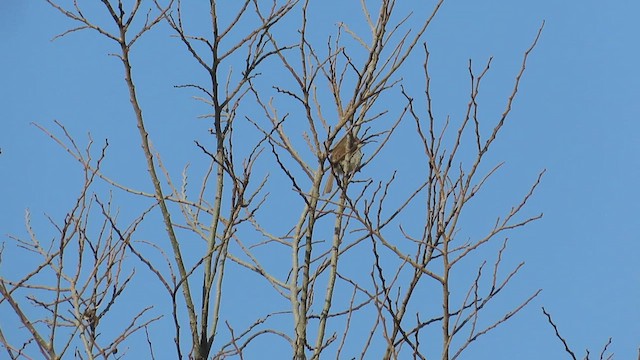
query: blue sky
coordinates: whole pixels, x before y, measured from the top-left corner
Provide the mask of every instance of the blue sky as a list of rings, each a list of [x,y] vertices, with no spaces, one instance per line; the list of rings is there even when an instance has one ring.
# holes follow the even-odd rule
[[[491,154],[491,162],[505,161],[504,167],[488,185],[470,228],[486,213],[488,221],[507,211],[526,191],[542,169],[547,169],[543,181],[524,212],[531,217],[543,211],[543,219],[509,235],[511,242],[508,257],[512,264],[525,260],[526,266],[499,301],[504,310],[541,287],[544,291],[522,313],[472,346],[466,358],[519,359],[566,358],[541,312],[541,305],[551,311],[561,331],[577,353],[583,356],[585,347],[597,355],[610,336],[614,339],[611,349],[622,360],[637,356],[640,330],[640,220],[640,157],[640,94],[639,1],[561,1],[463,0],[446,2],[425,37],[431,53],[434,101],[438,115],[462,116],[468,97],[468,59],[478,72],[491,55],[494,59],[480,99],[484,118],[494,121],[503,109],[524,52],[529,46],[542,22],[546,21],[542,37],[531,56],[511,116]],[[61,220],[80,189],[81,173],[73,160],[34,126],[33,121],[52,129],[57,119],[84,142],[89,131],[99,145],[108,137],[111,148],[104,168],[129,184],[149,188],[144,171],[133,171],[143,165],[120,63],[106,54],[118,50],[95,34],[83,31],[53,42],[49,40],[72,25],[43,2],[10,0],[0,2],[0,105],[0,237],[7,243],[0,271],[4,277],[21,273],[20,251],[10,246],[7,234],[24,235],[24,211],[28,208],[33,213],[34,228],[45,236],[50,229],[44,213]],[[144,112],[153,121],[149,124],[154,142],[178,180],[181,168],[188,161],[197,169],[200,153],[193,145],[193,139],[206,139],[207,123],[194,117],[207,110],[189,97],[194,94],[171,87],[202,76],[175,42],[168,40],[168,30],[162,29],[143,40],[133,54]],[[315,21],[347,21],[352,11],[334,11],[316,5]],[[417,1],[416,15],[431,8],[432,1]],[[411,125],[400,127],[397,140],[411,135]],[[422,59],[418,51],[408,64],[418,70]],[[400,172],[411,173],[411,164],[397,163]],[[419,90],[421,76],[406,85]],[[318,40],[327,36],[318,29]],[[2,321],[3,330],[11,327]]]

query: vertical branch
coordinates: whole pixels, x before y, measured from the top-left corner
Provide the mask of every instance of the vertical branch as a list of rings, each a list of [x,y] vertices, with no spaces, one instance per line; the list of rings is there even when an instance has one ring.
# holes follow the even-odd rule
[[[225,274],[225,265],[229,257],[229,242],[238,224],[234,221],[248,204],[244,193],[251,177],[250,168],[246,168],[242,177],[236,174],[232,136],[237,110],[250,85],[250,81],[257,76],[256,70],[261,63],[276,52],[265,50],[263,38],[269,35],[270,28],[285,17],[297,1],[288,0],[278,7],[275,2],[267,15],[262,14],[258,2],[245,0],[235,9],[227,26],[221,26],[220,17],[224,16],[227,9],[219,6],[216,1],[209,1],[210,33],[205,36],[190,35],[183,25],[181,2],[177,3],[176,17],[171,14],[166,17],[167,23],[172,27],[187,50],[207,74],[209,84],[205,87],[191,84],[186,86],[201,90],[206,96],[204,102],[211,106],[213,122],[211,132],[215,137],[215,150],[211,154],[203,145],[197,144],[207,155],[211,156],[215,170],[214,202],[209,206],[203,191],[198,203],[206,204],[212,217],[208,231],[206,252],[203,258],[202,302],[200,310],[202,321],[198,329],[191,329],[200,333],[197,356],[207,358],[218,331],[223,294],[223,281]],[[235,82],[230,81],[233,69],[238,63],[236,58],[241,51],[246,51],[245,67],[241,72],[241,77]],[[254,27],[241,27],[251,14],[250,4],[255,4],[255,11],[259,19]],[[231,205],[227,216],[228,222],[223,221],[222,208],[228,193]],[[223,84],[224,75],[221,66],[225,62],[231,65],[227,77],[227,83]],[[221,220],[225,224],[219,244],[215,244]],[[205,45],[205,52],[201,53],[195,45],[199,43]],[[231,182],[230,190],[225,189],[227,180]],[[225,42],[233,36],[230,45],[224,46]]]
[[[335,221],[333,238],[329,258],[329,272],[322,309],[319,318],[318,332],[314,349],[312,360],[320,359],[321,352],[323,348],[324,337],[328,318],[330,312],[335,289],[335,283],[338,272],[338,264],[340,252],[340,245],[342,241],[343,233],[342,234],[343,224],[342,222],[345,209],[346,196],[346,192],[342,192],[338,206],[336,219]]]
[[[210,65],[204,68],[209,71],[211,86],[211,100],[214,113],[214,134],[216,138],[215,166],[216,176],[216,184],[210,233],[207,242],[207,250],[204,260],[204,273],[202,287],[201,322],[200,327],[200,337],[201,341],[198,345],[197,358],[206,359],[209,353],[213,338],[217,329],[218,315],[221,299],[222,282],[224,273],[223,269],[228,249],[228,239],[222,239],[221,250],[216,260],[215,269],[212,270],[212,259],[215,248],[215,242],[222,206],[224,186],[224,171],[223,167],[224,157],[224,141],[226,133],[222,129],[221,121],[222,107],[220,103],[218,76],[219,56],[219,36],[217,6],[216,1],[210,1],[211,25],[211,34],[213,41],[209,43],[210,47],[212,60]],[[218,275],[218,290],[215,301],[214,316],[210,320],[209,313],[211,292],[218,265],[222,268]],[[181,28],[179,33],[182,38],[187,39]],[[211,322],[211,336],[209,336],[209,319]]]
[[[451,266],[449,262],[449,256],[450,252],[449,247],[449,238],[445,235],[442,241],[442,283],[442,333],[443,339],[442,360],[449,360],[449,351],[452,338],[451,333],[449,328],[450,324],[450,316],[451,312],[450,307],[450,274]],[[442,218],[444,214],[443,204],[441,202],[440,214],[438,221],[438,232],[444,235],[444,226]],[[443,199],[443,189],[441,189],[440,198]]]
[[[130,44],[127,43],[126,36],[126,30],[119,21],[118,23],[120,32],[119,42],[121,49],[121,59],[123,64],[125,75],[125,81],[128,87],[130,100],[136,119],[136,124],[139,132],[142,149],[145,156],[148,171],[163,220],[179,273],[183,278],[187,278],[187,271],[184,262],[179,242],[172,223],[172,216],[168,209],[162,187],[157,172],[153,154],[149,141],[149,135],[146,129],[143,114],[138,99],[135,84],[132,77],[132,67],[130,59]],[[195,309],[188,280],[184,280],[182,284],[183,295],[186,303],[188,314],[192,328],[196,326],[197,320],[195,313]],[[192,332],[192,338],[193,344],[199,343],[197,332]]]

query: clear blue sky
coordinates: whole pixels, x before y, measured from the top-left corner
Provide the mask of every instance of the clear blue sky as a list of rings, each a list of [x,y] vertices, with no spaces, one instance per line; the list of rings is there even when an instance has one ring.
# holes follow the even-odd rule
[[[640,26],[640,2],[635,0],[577,1],[448,0],[426,35],[432,55],[433,91],[440,115],[459,116],[464,110],[468,92],[467,62],[471,57],[478,71],[489,56],[495,57],[480,101],[490,122],[502,109],[523,55],[543,20],[547,21],[541,40],[532,54],[510,120],[492,152],[492,161],[506,161],[504,168],[489,185],[481,207],[496,216],[509,209],[534,181],[539,170],[548,169],[542,183],[524,213],[531,216],[543,211],[543,219],[509,236],[512,240],[508,256],[511,262],[526,261],[526,267],[498,301],[504,310],[540,287],[544,292],[519,315],[472,346],[466,358],[487,359],[567,359],[541,312],[541,305],[551,311],[564,336],[581,358],[586,347],[597,355],[609,337],[613,338],[612,350],[619,359],[634,359],[640,345],[640,161]],[[149,188],[146,177],[121,167],[143,165],[139,147],[119,61],[106,54],[118,49],[93,33],[81,32],[51,43],[50,39],[72,25],[42,1],[4,0],[0,2],[0,202],[0,239],[9,242],[7,234],[24,235],[24,212],[28,207],[33,215],[34,227],[45,236],[51,230],[43,213],[61,221],[80,188],[81,174],[75,163],[60,148],[29,123],[34,122],[53,128],[53,120],[59,120],[84,142],[89,131],[99,145],[108,137],[111,146],[106,169],[132,185]],[[133,52],[147,117],[161,119],[149,125],[155,144],[176,172],[185,164],[202,158],[191,140],[206,138],[207,125],[194,117],[206,110],[191,99],[189,92],[174,90],[171,85],[189,82],[200,75],[184,64],[188,57],[164,35],[154,34]],[[20,271],[17,249],[7,245],[0,271],[4,277]],[[317,19],[348,22],[349,11],[337,12],[318,6]],[[432,1],[414,1],[430,9]],[[419,66],[420,57],[411,60]],[[410,125],[400,131],[411,132]]]

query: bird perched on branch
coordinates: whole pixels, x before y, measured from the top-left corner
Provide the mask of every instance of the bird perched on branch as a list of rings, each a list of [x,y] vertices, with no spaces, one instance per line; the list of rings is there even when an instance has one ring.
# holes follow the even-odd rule
[[[363,155],[361,148],[363,144],[363,141],[355,136],[352,132],[348,132],[344,137],[340,139],[333,149],[330,150],[329,155],[329,160],[333,169],[330,171],[324,191],[324,195],[332,191],[334,179],[334,172],[339,175],[351,175],[359,168]]]

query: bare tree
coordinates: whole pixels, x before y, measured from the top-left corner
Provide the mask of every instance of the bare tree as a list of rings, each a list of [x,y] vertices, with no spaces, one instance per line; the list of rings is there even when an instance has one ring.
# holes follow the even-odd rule
[[[85,16],[81,0],[67,6],[46,0],[54,8],[78,25],[59,36],[87,29],[116,43],[132,108],[152,192],[130,187],[100,169],[107,145],[94,162],[91,141],[83,153],[61,123],[55,132],[37,125],[81,164],[86,181],[75,207],[56,229],[60,236],[45,247],[28,225],[30,241],[14,238],[15,242],[42,257],[42,265],[18,280],[0,278],[3,297],[28,332],[23,345],[11,345],[0,332],[0,340],[12,358],[32,356],[34,346],[47,358],[61,358],[70,348],[79,358],[118,357],[118,346],[138,330],[152,328],[157,319],[148,312],[162,300],[138,299],[143,306],[111,341],[97,335],[132,282],[135,269],[145,269],[156,278],[169,304],[176,358],[243,358],[264,336],[275,336],[290,346],[293,359],[405,357],[455,359],[475,341],[516,314],[538,295],[539,289],[487,325],[479,321],[480,313],[511,281],[524,264],[504,271],[501,264],[508,242],[505,233],[542,217],[521,215],[544,172],[505,215],[498,217],[487,233],[463,239],[460,234],[469,203],[503,164],[487,166],[486,156],[508,118],[530,55],[540,37],[542,26],[525,54],[502,115],[492,122],[478,117],[480,85],[491,64],[491,58],[478,74],[469,61],[470,93],[465,116],[461,119],[438,118],[432,109],[428,48],[423,37],[445,0],[439,0],[428,13],[400,14],[395,0],[361,1],[361,15],[366,31],[345,22],[337,25],[335,34],[318,38],[309,0],[210,2],[206,14],[209,27],[204,32],[191,26],[190,4],[176,0],[100,1],[110,23]],[[195,188],[187,166],[177,182],[153,147],[137,86],[131,52],[140,38],[165,25],[206,76],[177,86],[191,92],[210,110],[202,117],[211,123],[209,142],[195,142],[205,160],[197,163],[204,174]],[[375,162],[385,152],[399,125],[408,122],[415,125],[415,139],[423,152],[407,155],[425,174],[419,184],[400,192],[400,181],[392,166]],[[251,274],[269,289],[269,310],[247,325],[224,313],[233,307],[226,278]],[[108,196],[88,193],[96,179],[130,196],[130,200],[151,204],[129,224],[123,224]],[[418,100],[404,87],[407,61],[423,52],[424,99]],[[164,229],[166,242],[156,243],[136,239],[136,230],[143,225]],[[455,280],[453,270],[480,258],[475,277],[468,283]],[[284,202],[300,211],[284,214],[279,222],[267,221],[260,215]],[[23,306],[30,301],[47,312],[35,318]],[[367,170],[374,166],[386,166],[391,177],[383,178]],[[34,277],[49,270],[56,281],[37,284]],[[439,346],[422,341],[439,329]],[[150,212],[160,213],[162,225],[145,219]],[[496,241],[500,243],[496,254],[481,251]],[[153,336],[146,335],[150,357],[154,355]],[[416,208],[421,208],[422,224],[415,224]],[[291,23],[297,23],[295,36],[291,36]],[[200,244],[187,240],[200,237]]]
[[[84,155],[71,138],[67,137],[72,147],[65,147],[68,152],[83,161],[84,183],[75,203],[61,223],[49,218],[56,235],[51,241],[42,241],[31,227],[30,212],[25,213],[29,239],[14,238],[16,245],[35,255],[40,260],[34,270],[16,280],[0,279],[0,293],[17,316],[29,340],[20,346],[12,346],[7,341],[1,328],[0,339],[11,359],[32,357],[28,347],[33,346],[47,359],[58,359],[70,351],[90,358],[101,357],[107,358],[118,353],[118,345],[130,336],[158,319],[146,316],[151,305],[134,311],[127,324],[108,324],[119,329],[113,334],[100,334],[98,328],[103,319],[108,319],[116,306],[136,271],[125,261],[130,238],[147,213],[143,213],[128,228],[121,231],[114,231],[111,221],[116,218],[110,199],[101,200],[99,196],[90,192],[104,156],[105,145],[98,159],[94,161],[91,156],[91,140]],[[9,328],[10,333],[18,330],[15,325]],[[36,316],[31,308],[37,309]]]

